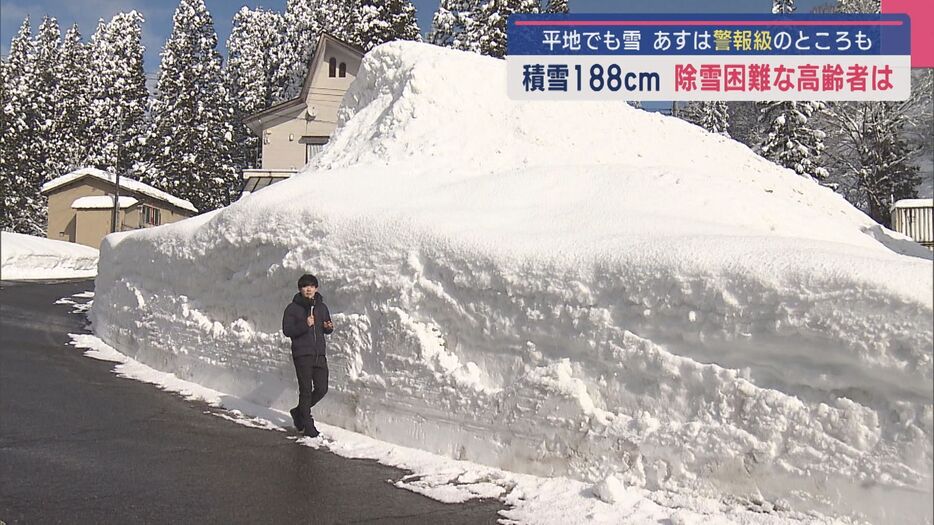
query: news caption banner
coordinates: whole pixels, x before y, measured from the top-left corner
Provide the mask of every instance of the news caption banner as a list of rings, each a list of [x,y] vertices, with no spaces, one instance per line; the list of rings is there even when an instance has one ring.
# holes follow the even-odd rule
[[[629,100],[652,101],[725,100],[830,100],[867,101],[906,100],[910,94],[910,18],[903,14],[863,15],[669,15],[572,14],[568,15],[512,15],[507,24],[507,68],[508,96],[518,100]]]

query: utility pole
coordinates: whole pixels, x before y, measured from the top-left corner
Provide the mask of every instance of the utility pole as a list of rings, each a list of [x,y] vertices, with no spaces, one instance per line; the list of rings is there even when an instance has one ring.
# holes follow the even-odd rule
[[[112,222],[111,233],[116,232],[118,223],[119,211],[120,185],[119,187],[121,166],[120,163],[122,142],[124,133],[124,123],[122,117],[122,109],[119,113],[119,130],[117,138],[116,151],[115,173],[114,192],[114,201],[112,213]]]

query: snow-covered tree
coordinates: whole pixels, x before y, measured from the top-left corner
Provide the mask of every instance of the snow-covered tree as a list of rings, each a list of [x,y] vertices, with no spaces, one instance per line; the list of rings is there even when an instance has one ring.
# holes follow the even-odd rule
[[[44,182],[60,175],[58,159],[59,153],[55,143],[55,123],[58,117],[59,101],[55,99],[58,94],[55,72],[58,65],[61,43],[61,34],[57,19],[45,17],[37,32],[32,59],[34,75],[33,80],[34,96],[30,103],[36,113],[35,139],[28,145],[30,162],[41,171],[40,182]]]
[[[782,166],[792,169],[800,175],[812,177],[820,181],[825,180],[828,174],[827,170],[821,165],[824,148],[825,132],[815,128],[811,119],[822,106],[821,102],[806,102],[783,101],[779,102],[758,102],[760,109],[760,124],[767,130],[758,148],[759,153],[764,157]]]
[[[568,0],[549,0],[546,6],[544,11],[547,13],[558,14],[567,14],[569,11]]]
[[[91,99],[88,108],[88,163],[101,169],[125,173],[143,159],[146,133],[146,112],[148,97],[143,61],[144,49],[141,42],[143,17],[138,11],[116,14],[108,24],[101,20],[90,44],[88,85]]]
[[[277,66],[273,79],[273,85],[277,87],[274,97],[276,101],[292,99],[298,94],[307,73],[309,60],[313,54],[317,39],[324,28],[325,18],[323,11],[325,0],[288,0],[283,18],[283,26],[277,50],[276,60]]]
[[[412,40],[417,41],[421,39],[417,23],[415,6],[408,0],[360,0],[357,6],[357,11],[353,41],[361,47],[365,52],[380,44],[395,40]]]
[[[891,204],[900,199],[917,197],[917,188],[920,178],[915,158],[920,149],[923,138],[912,136],[929,132],[931,117],[930,103],[934,76],[919,74],[913,83],[911,95],[906,101],[876,102],[846,102],[829,104],[825,114],[838,131],[834,148],[831,156],[838,169],[834,176],[839,180],[839,190],[851,203],[863,209],[880,224],[889,225]],[[919,126],[920,121],[928,124]]]
[[[432,26],[427,38],[430,43],[439,46],[462,50],[471,50],[467,36],[467,28],[472,27],[474,23],[474,17],[480,6],[480,0],[441,0],[438,9],[433,15]]]
[[[152,128],[146,144],[150,152],[150,163],[145,170],[145,179],[156,186],[191,202],[201,211],[208,211],[228,204],[239,189],[238,175],[230,160],[230,149],[233,133],[231,122],[232,113],[222,73],[222,58],[216,49],[217,38],[211,17],[202,0],[181,0],[173,18],[173,30],[161,53],[161,63],[156,96],[151,107]]]
[[[473,22],[466,29],[466,39],[470,48],[488,56],[500,58],[506,55],[506,27],[508,16],[519,13],[540,13],[540,2],[536,0],[488,0],[474,13]]]
[[[264,109],[272,104],[276,90],[272,84],[277,65],[276,53],[279,42],[279,30],[282,24],[281,14],[263,9],[251,9],[244,6],[235,14],[232,31],[227,42],[227,63],[225,69],[225,79],[232,107],[232,125],[234,136],[231,153],[234,164],[239,169],[259,167],[261,155],[261,141],[242,122],[244,117]]]
[[[772,14],[790,14],[795,12],[796,8],[794,0],[773,0],[772,5]]]
[[[729,110],[726,102],[720,101],[695,101],[688,104],[686,108],[681,112],[680,117],[713,133],[718,133],[729,137]]]
[[[727,103],[729,123],[729,133],[731,138],[747,146],[752,149],[755,149],[761,141],[761,137],[764,130],[760,128],[759,117],[759,111],[756,103],[752,101],[735,101]]]
[[[54,171],[65,173],[83,165],[86,158],[88,146],[88,109],[90,100],[87,82],[89,78],[88,59],[87,49],[83,43],[79,29],[75,23],[66,33],[55,69],[57,83],[55,96],[58,106],[54,135],[55,139],[55,149],[59,152],[58,165]]]
[[[842,13],[881,13],[881,0],[837,0],[836,11]]]
[[[44,231],[44,203],[38,191],[43,175],[40,167],[32,161],[33,145],[37,140],[40,116],[34,103],[36,99],[34,49],[35,43],[31,38],[31,25],[27,17],[12,40],[9,53],[0,70],[2,80],[0,93],[3,115],[0,136],[0,190],[3,200],[3,212],[0,218],[0,229],[41,236]]]

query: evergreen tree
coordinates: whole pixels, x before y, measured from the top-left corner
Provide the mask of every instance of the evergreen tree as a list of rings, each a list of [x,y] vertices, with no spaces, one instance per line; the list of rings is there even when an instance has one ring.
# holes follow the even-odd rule
[[[468,39],[467,29],[474,26],[474,17],[479,9],[479,0],[441,0],[438,10],[434,13],[431,30],[428,35],[428,41],[435,45],[462,50],[476,50],[470,48],[470,43]]]
[[[881,13],[881,0],[838,0],[837,2],[836,11],[842,13]]]
[[[560,14],[567,14],[569,11],[568,0],[549,0],[545,9],[545,13]]]
[[[722,134],[729,137],[729,111],[726,102],[720,101],[696,101],[688,104],[680,116],[686,120],[707,130],[712,133]]]
[[[43,175],[40,168],[32,160],[32,145],[36,140],[40,117],[33,102],[36,98],[35,79],[34,42],[31,38],[31,27],[28,16],[11,42],[9,55],[2,63],[2,87],[0,93],[3,115],[0,136],[0,190],[3,200],[3,212],[0,218],[0,227],[4,230],[36,235],[42,235],[44,231],[44,205],[38,191]]]
[[[795,12],[796,8],[794,0],[773,0],[772,13],[775,14],[791,14]]]
[[[89,77],[87,49],[83,43],[77,25],[73,25],[65,35],[58,61],[55,67],[55,76],[58,80],[55,98],[59,104],[54,135],[56,144],[55,149],[60,153],[57,160],[58,164],[54,170],[59,173],[66,173],[78,168],[84,164],[88,148],[88,111],[90,95],[87,84]]]
[[[823,153],[825,133],[819,129],[815,129],[809,121],[822,106],[820,102],[806,102],[785,101],[758,103],[760,107],[760,122],[764,128],[768,130],[758,148],[761,155],[782,166],[792,169],[801,175],[808,176],[821,181],[827,178],[828,172],[821,164],[821,157]]]
[[[506,53],[506,25],[508,16],[519,13],[538,13],[540,9],[539,0],[490,0],[479,8],[471,24],[466,29],[466,36],[471,50],[475,50],[484,55],[500,58],[504,57]]]
[[[365,52],[380,44],[395,40],[412,40],[417,41],[421,39],[417,23],[415,6],[408,0],[361,0],[358,7],[354,40]]]
[[[147,144],[151,152],[151,163],[146,170],[146,181],[173,194],[190,201],[201,211],[208,211],[228,204],[239,189],[239,180],[230,158],[230,148],[233,135],[231,124],[232,114],[222,73],[222,58],[216,49],[217,38],[211,17],[202,0],[181,0],[173,18],[173,30],[163,50],[156,96],[151,107],[152,128]]]
[[[278,48],[277,60],[279,65],[273,78],[273,85],[280,87],[273,97],[278,101],[287,100],[298,96],[308,71],[308,66],[321,33],[325,32],[352,44],[356,44],[357,11],[354,4],[346,0],[288,0],[283,20],[284,26]]]
[[[260,165],[261,140],[241,122],[245,117],[268,107],[273,103],[274,95],[273,79],[276,68],[276,47],[280,41],[278,31],[282,22],[281,15],[271,11],[242,7],[234,17],[232,31],[227,43],[228,60],[225,69],[225,78],[233,112],[232,124],[234,136],[231,152],[233,162],[239,171],[246,168],[255,168]]]
[[[142,15],[136,11],[116,14],[109,23],[99,22],[98,29],[91,39],[88,83],[91,100],[88,109],[88,164],[110,172],[120,171],[123,175],[143,159],[146,133],[146,111],[148,100],[143,62],[144,49],[141,43]]]
[[[61,34],[57,19],[45,17],[36,35],[32,58],[34,75],[33,80],[33,96],[31,103],[36,114],[34,139],[27,146],[30,163],[40,171],[38,182],[43,183],[61,175],[58,159],[60,155],[55,143],[56,122],[58,117],[59,101],[55,99],[59,92],[55,73],[58,65],[61,43]],[[36,191],[38,196],[38,185]]]
[[[735,101],[727,103],[729,123],[728,129],[731,138],[747,146],[751,149],[755,149],[761,141],[762,131],[759,126],[759,111],[756,103],[751,101]]]

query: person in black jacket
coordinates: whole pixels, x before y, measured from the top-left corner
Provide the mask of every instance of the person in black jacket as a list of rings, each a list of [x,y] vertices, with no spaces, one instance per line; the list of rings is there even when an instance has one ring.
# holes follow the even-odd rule
[[[291,349],[299,386],[299,405],[290,410],[295,427],[309,437],[316,437],[319,433],[314,424],[310,409],[324,397],[328,389],[328,370],[325,352],[325,335],[332,333],[334,327],[327,307],[318,291],[318,279],[313,275],[305,274],[298,281],[298,292],[284,311],[282,325],[283,333],[291,339]]]

